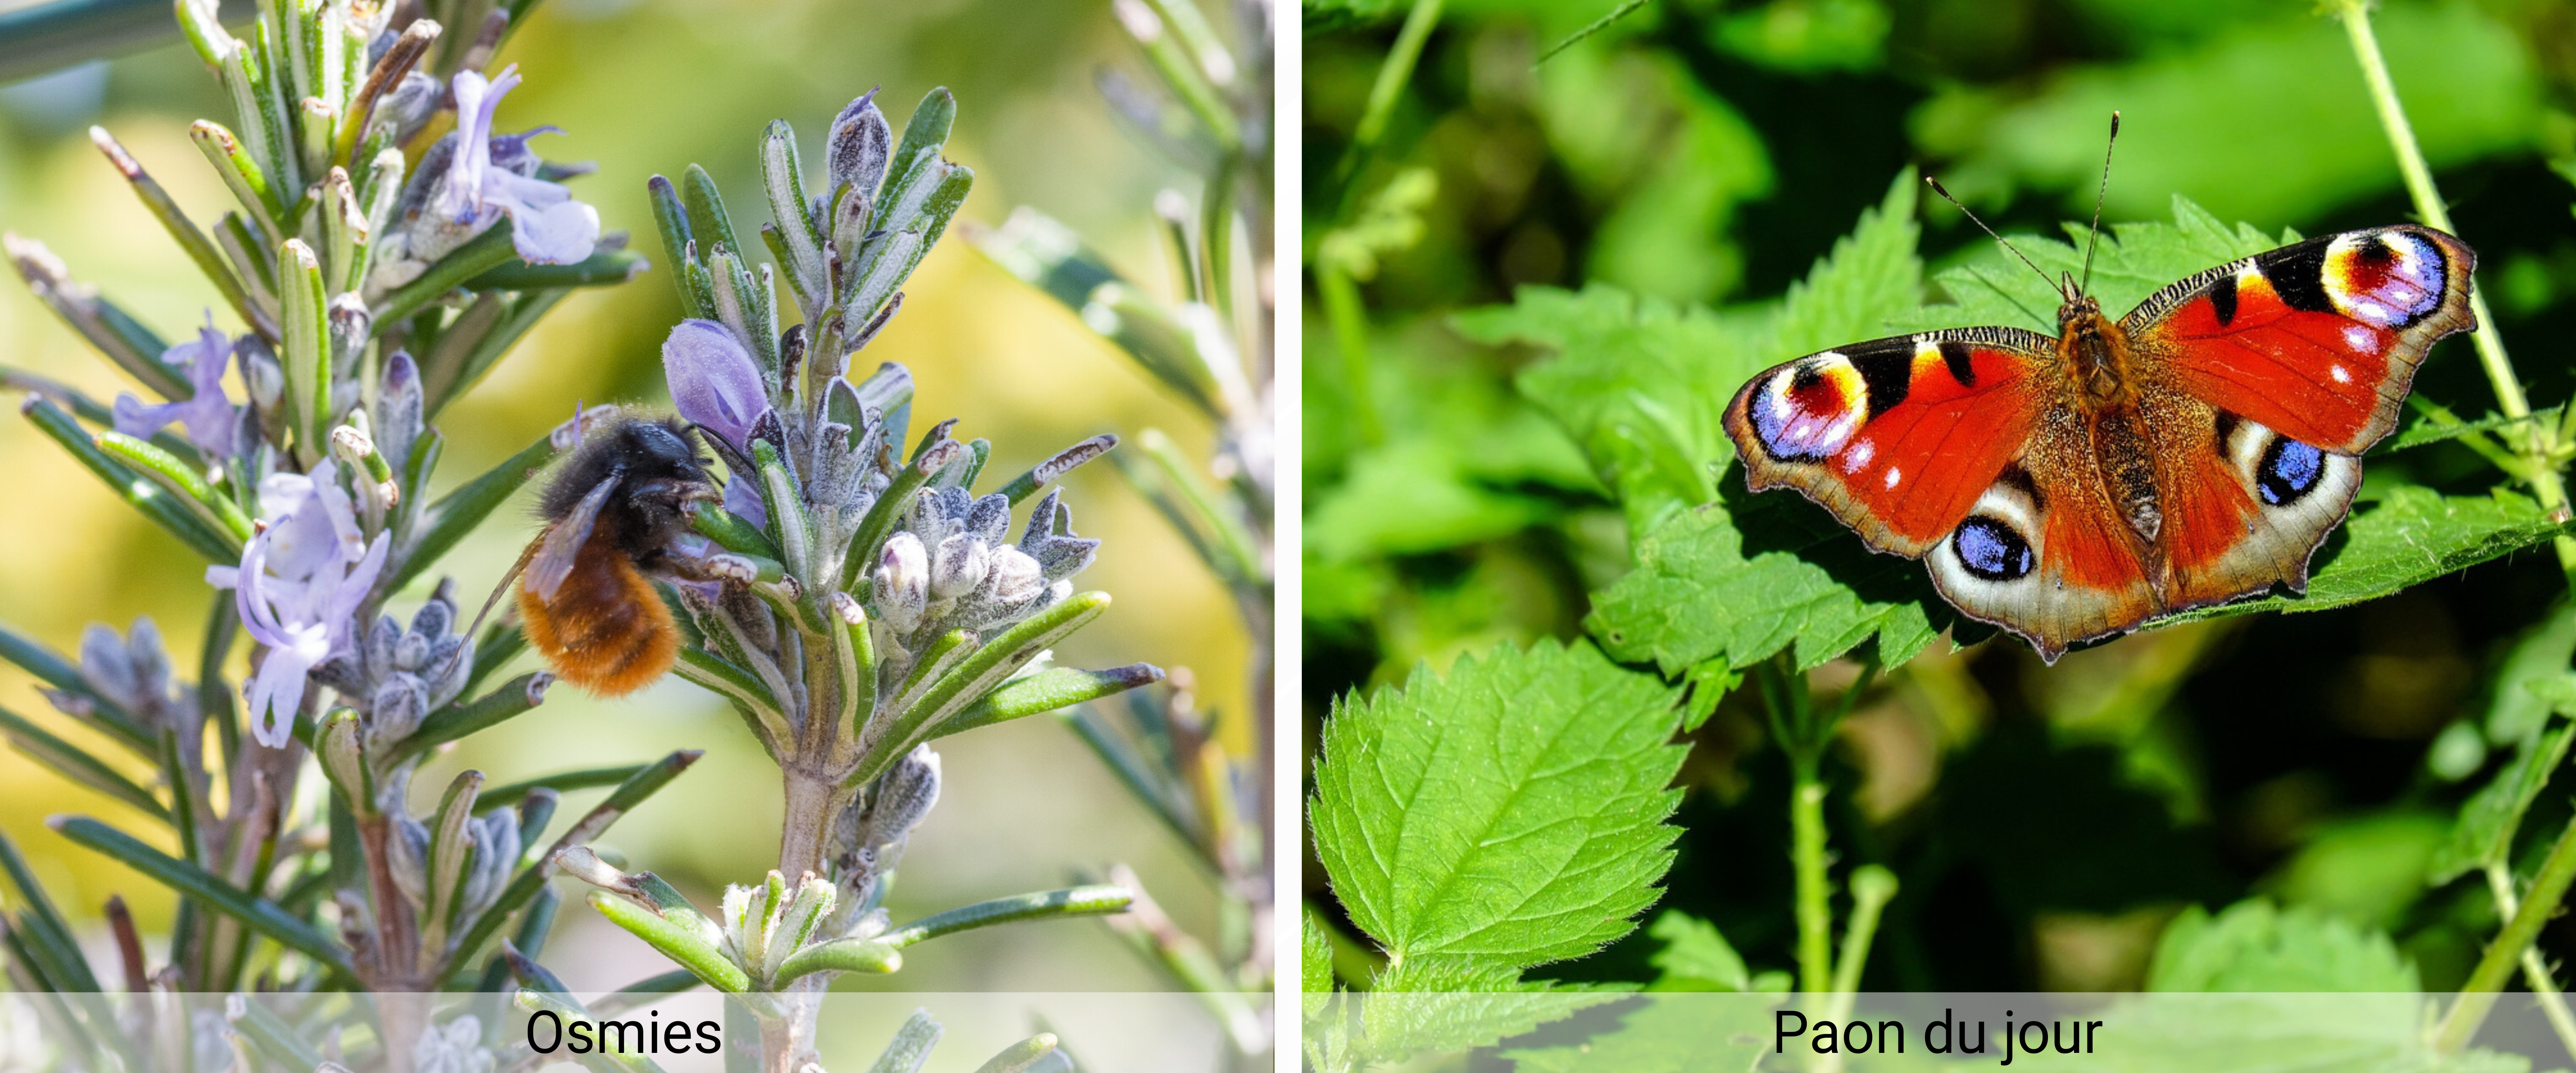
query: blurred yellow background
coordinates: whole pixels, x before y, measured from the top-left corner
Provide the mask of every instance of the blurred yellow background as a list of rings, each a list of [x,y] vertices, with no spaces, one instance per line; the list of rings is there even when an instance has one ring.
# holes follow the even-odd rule
[[[989,225],[1026,203],[1068,222],[1140,282],[1170,280],[1147,208],[1156,189],[1192,180],[1123,130],[1093,85],[1102,67],[1134,63],[1104,0],[905,0],[891,3],[719,0],[554,0],[501,53],[527,80],[502,106],[498,128],[564,127],[533,146],[551,160],[596,160],[600,170],[569,185],[656,267],[624,287],[578,292],[438,422],[449,439],[440,490],[478,474],[572,413],[577,400],[666,403],[657,347],[680,313],[644,193],[647,176],[705,165],[745,234],[769,216],[758,190],[756,138],[772,118],[794,123],[810,163],[836,109],[871,86],[898,127],[928,88],[949,85],[960,102],[948,154],[978,173],[963,216]],[[91,122],[112,130],[200,222],[212,220],[225,195],[184,131],[193,118],[226,115],[214,80],[174,38],[158,49],[0,90],[0,227],[49,244],[75,273],[173,340],[220,302],[84,136]],[[915,430],[945,415],[995,444],[989,473],[1007,477],[1083,435],[1161,428],[1203,457],[1208,431],[1055,303],[985,261],[952,232],[911,281],[904,310],[860,360],[905,362],[918,380]],[[981,898],[1064,885],[1073,870],[1129,861],[1185,928],[1209,934],[1206,886],[1198,871],[1073,735],[1050,719],[1032,719],[941,741],[947,780],[941,805],[915,837],[889,905],[898,921]],[[779,807],[774,770],[733,714],[697,687],[669,679],[636,697],[604,704],[559,687],[543,707],[430,763],[415,781],[416,808],[467,766],[502,784],[552,771],[641,762],[682,747],[707,750],[701,763],[602,840],[709,905],[724,882],[752,882],[774,863]],[[143,520],[14,413],[0,418],[0,620],[69,653],[86,623],[155,618],[183,669],[191,666],[211,598],[199,559]],[[1057,651],[1061,662],[1100,667],[1140,660],[1192,669],[1205,707],[1242,713],[1244,636],[1224,593],[1147,505],[1101,463],[1067,482],[1078,533],[1106,540],[1098,564],[1076,582],[1118,598],[1104,618]],[[1098,923],[1069,922],[976,931],[921,948],[898,977],[844,978],[843,986],[912,990],[1122,990],[1160,987],[1159,979]],[[52,894],[100,942],[100,904],[121,892],[150,933],[167,928],[171,902],[162,888],[57,838],[41,824],[53,812],[86,812],[140,833],[142,817],[0,749],[0,825],[27,853]],[[0,360],[111,398],[128,384],[11,279],[0,280]],[[616,988],[669,964],[568,897],[546,959],[577,991]],[[505,510],[445,562],[469,608],[487,593],[534,528],[521,504]],[[0,666],[0,705],[86,743],[15,668]],[[569,794],[555,830],[603,794]],[[430,579],[391,607],[405,620]]]

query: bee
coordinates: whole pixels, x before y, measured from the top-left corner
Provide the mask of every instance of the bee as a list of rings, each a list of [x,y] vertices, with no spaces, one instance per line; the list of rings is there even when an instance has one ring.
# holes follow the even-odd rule
[[[585,437],[547,485],[539,506],[547,527],[534,538],[500,588],[506,592],[514,576],[521,584],[516,597],[527,637],[559,679],[603,698],[626,695],[661,677],[674,663],[680,641],[677,625],[649,578],[674,572],[667,545],[687,529],[690,503],[721,498],[690,438],[691,426],[677,418],[619,414]]]

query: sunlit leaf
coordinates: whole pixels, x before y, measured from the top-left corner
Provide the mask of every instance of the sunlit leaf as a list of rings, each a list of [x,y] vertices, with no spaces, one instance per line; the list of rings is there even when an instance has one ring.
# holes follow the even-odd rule
[[[1407,979],[1448,991],[1512,986],[1518,970],[1591,952],[1634,929],[1632,917],[1655,899],[1678,829],[1663,822],[1680,800],[1669,784],[1685,750],[1669,742],[1679,719],[1675,691],[1654,677],[1616,666],[1587,644],[1541,643],[1525,651],[1507,649],[1459,661],[1446,676],[1419,669],[1403,687],[1344,701],[1325,725],[1309,811],[1319,857],[1353,922],[1380,945]]]

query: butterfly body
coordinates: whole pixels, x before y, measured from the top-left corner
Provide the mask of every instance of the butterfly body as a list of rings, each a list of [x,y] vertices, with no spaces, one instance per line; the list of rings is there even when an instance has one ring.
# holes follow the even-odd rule
[[[2116,321],[2068,283],[2055,338],[2007,326],[1951,329],[1859,343],[1803,357],[1757,375],[1728,406],[1725,421],[1753,489],[1792,486],[1828,509],[1878,551],[1925,559],[1937,589],[1964,613],[2021,634],[2051,661],[2072,644],[2125,632],[2156,616],[2305,584],[2309,557],[2349,509],[2360,475],[2359,454],[2391,430],[2415,369],[2435,339],[2474,326],[2466,304],[2475,254],[2451,235],[2404,225],[2320,237],[2210,269],[2167,287]]]

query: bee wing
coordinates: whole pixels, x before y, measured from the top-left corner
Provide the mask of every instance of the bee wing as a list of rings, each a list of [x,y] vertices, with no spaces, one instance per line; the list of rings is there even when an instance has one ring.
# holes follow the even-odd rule
[[[569,514],[552,526],[542,541],[542,545],[527,565],[524,575],[525,589],[548,602],[572,571],[579,550],[589,537],[598,515],[622,478],[622,474],[614,473],[594,486]]]

